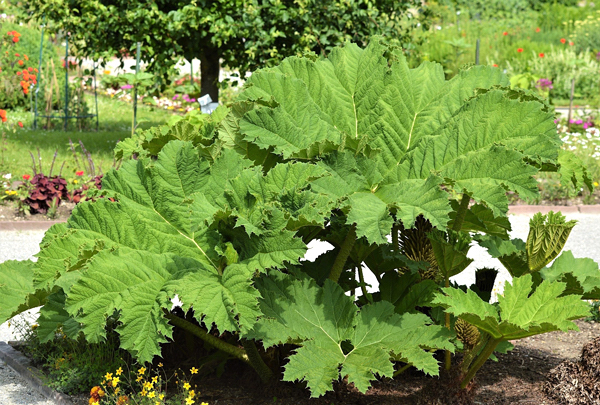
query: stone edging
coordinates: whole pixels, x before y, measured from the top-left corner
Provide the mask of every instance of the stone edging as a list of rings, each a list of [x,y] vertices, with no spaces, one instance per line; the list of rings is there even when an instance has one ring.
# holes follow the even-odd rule
[[[54,224],[66,222],[67,221],[0,221],[0,231],[29,231],[46,230],[50,228]]]
[[[38,369],[32,366],[28,358],[26,358],[23,354],[16,350],[5,342],[0,342],[0,359],[2,360],[32,387],[38,391],[44,396],[58,405],[73,405],[73,402],[65,395],[55,391],[45,385],[43,381],[44,377],[43,373]]]
[[[545,214],[551,211],[555,212],[559,211],[564,214],[571,214],[575,213],[584,214],[600,214],[600,205],[584,205],[562,206],[553,206],[531,205],[518,205],[514,206],[509,206],[508,214],[517,215],[530,215],[539,212]]]

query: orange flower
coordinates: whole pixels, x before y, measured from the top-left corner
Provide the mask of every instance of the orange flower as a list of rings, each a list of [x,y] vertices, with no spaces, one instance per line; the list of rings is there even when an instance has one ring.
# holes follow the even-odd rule
[[[517,51],[518,53],[522,53],[523,52],[523,48],[518,48]]]
[[[27,55],[23,55],[25,60],[27,60],[28,62],[29,59]]]
[[[15,53],[15,57],[19,57],[21,55],[19,53]]]
[[[5,110],[1,109],[0,110],[0,118],[6,118],[7,114],[7,112]]]
[[[563,45],[564,44],[566,43],[566,39],[565,38],[561,38],[560,41]]]
[[[16,63],[20,64],[18,65],[21,66],[25,63],[21,60],[17,60],[19,61]]]
[[[17,43],[19,42],[19,38],[16,36],[15,35],[12,39],[13,43]]]
[[[508,34],[509,33],[505,31],[504,33],[503,31],[503,36],[507,36]]]
[[[26,174],[21,177],[25,180],[28,180],[32,177],[28,174]]]
[[[543,53],[539,53],[539,57],[542,58],[546,55]]]
[[[18,123],[19,127],[23,128],[23,124],[20,120]]]
[[[32,67],[28,67],[28,69],[26,69],[30,72],[33,72],[33,68]]]
[[[541,30],[538,26],[535,31],[537,33],[539,33]]]
[[[19,71],[15,73],[17,74],[15,75],[19,76],[23,73]]]
[[[496,64],[491,65],[494,67],[498,67],[498,65]]]
[[[574,42],[570,41],[569,44],[569,46],[573,46],[574,44]]]

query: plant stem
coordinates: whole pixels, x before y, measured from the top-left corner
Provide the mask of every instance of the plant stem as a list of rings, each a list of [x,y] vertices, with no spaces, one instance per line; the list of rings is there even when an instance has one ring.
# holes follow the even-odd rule
[[[492,354],[496,348],[499,343],[504,339],[499,338],[497,339],[489,339],[485,345],[482,351],[477,358],[461,382],[461,387],[463,390],[472,379],[476,373],[483,365]]]
[[[372,297],[367,291],[366,288],[362,266],[358,265],[357,268],[359,275],[359,277],[360,287],[363,295],[368,302],[371,303],[373,302]]]
[[[392,228],[392,240],[393,248],[395,252],[399,252],[399,242],[398,238],[399,228],[397,224],[394,224]]]
[[[412,363],[409,363],[399,369],[393,373],[393,377],[396,377],[405,371],[412,366]]]
[[[245,350],[230,344],[216,337],[211,335],[206,331],[200,327],[163,309],[166,318],[176,326],[181,328],[189,332],[210,344],[216,348],[233,356],[251,365],[249,357]]]
[[[255,341],[243,339],[242,344],[246,351],[249,361],[251,365],[259,375],[263,382],[268,382],[273,375],[272,370],[267,366],[262,358],[254,342]]]
[[[490,335],[484,332],[481,333],[485,336],[482,336],[476,346],[471,349],[463,358],[461,369],[462,373],[465,374],[467,373],[471,364],[476,357],[478,353],[480,353],[483,347],[486,345],[490,338]]]
[[[356,225],[352,225],[345,238],[342,244],[339,252],[335,260],[330,273],[329,279],[337,283],[344,269],[345,264],[352,250],[354,244],[356,240]]]
[[[470,196],[465,192],[462,197],[458,211],[455,218],[454,224],[452,229],[457,232],[461,230],[468,207],[470,200]]]

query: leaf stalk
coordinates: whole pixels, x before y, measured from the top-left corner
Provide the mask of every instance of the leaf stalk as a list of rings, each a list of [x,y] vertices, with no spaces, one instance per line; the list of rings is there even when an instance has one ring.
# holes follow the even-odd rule
[[[356,241],[356,226],[357,225],[353,224],[347,234],[341,246],[341,248],[337,256],[331,269],[329,279],[337,283],[344,269],[347,260],[349,256]]]
[[[493,353],[497,346],[504,339],[500,338],[494,339],[492,338],[487,341],[481,352],[461,382],[461,389],[465,389],[468,383],[472,380],[476,373]]]

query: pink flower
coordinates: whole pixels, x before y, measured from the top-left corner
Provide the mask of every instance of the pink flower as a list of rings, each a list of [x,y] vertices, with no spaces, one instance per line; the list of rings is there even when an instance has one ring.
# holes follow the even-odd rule
[[[133,86],[129,84],[124,84],[126,85],[121,86],[121,89],[126,90],[133,88]]]

